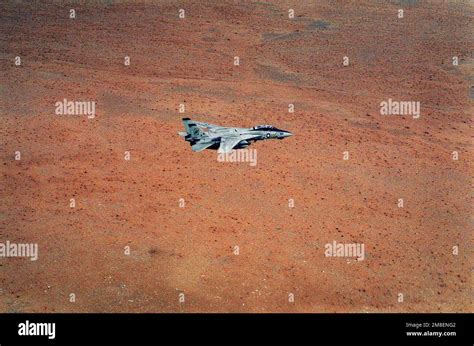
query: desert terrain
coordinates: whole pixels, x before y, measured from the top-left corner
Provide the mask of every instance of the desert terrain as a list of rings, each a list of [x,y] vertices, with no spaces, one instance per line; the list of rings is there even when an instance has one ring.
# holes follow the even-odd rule
[[[0,166],[0,242],[38,243],[38,261],[23,258],[0,258],[0,312],[473,312],[472,152],[473,76],[473,5],[467,1],[363,1],[291,1],[5,2],[0,3]],[[283,141],[260,141],[250,147],[259,153],[256,167],[242,162],[218,162],[215,151],[194,152],[176,132],[183,131],[182,117],[225,126],[249,127],[267,123],[294,133]],[[421,102],[421,116],[380,115],[380,103],[388,99]],[[365,259],[325,257],[325,243],[364,243]],[[55,114],[55,103],[64,99],[96,102],[96,116]]]

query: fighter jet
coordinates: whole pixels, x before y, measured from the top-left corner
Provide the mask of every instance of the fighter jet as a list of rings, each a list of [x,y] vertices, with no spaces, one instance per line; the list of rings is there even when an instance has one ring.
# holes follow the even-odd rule
[[[193,121],[189,118],[182,119],[186,132],[177,133],[184,138],[191,146],[193,151],[199,152],[205,149],[217,149],[219,153],[228,153],[235,149],[242,149],[248,147],[251,143],[259,140],[272,139],[282,139],[293,135],[289,131],[281,130],[270,125],[260,125],[250,128],[223,127],[202,122]]]

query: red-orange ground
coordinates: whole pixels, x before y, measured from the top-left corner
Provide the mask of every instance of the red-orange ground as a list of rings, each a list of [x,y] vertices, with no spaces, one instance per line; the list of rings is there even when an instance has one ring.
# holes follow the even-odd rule
[[[0,241],[39,243],[39,259],[0,258],[0,312],[192,312],[279,312],[472,311],[472,165],[472,89],[472,4],[410,1],[224,2],[168,1],[160,3],[61,4],[2,2],[0,14],[0,102],[1,128]],[[196,153],[176,133],[182,130],[182,116],[221,125],[249,127],[266,122],[295,133],[283,141],[259,142],[249,147],[258,151],[258,165],[217,162],[215,150]],[[421,102],[421,118],[380,115],[380,102],[390,99]],[[333,241],[365,244],[365,261],[324,256],[324,245]],[[55,114],[55,103],[64,99],[97,101],[95,118]],[[186,114],[178,113],[178,104],[186,104]],[[70,7],[76,10],[76,19],[68,19]],[[186,19],[178,19],[178,9],[185,9]],[[452,66],[452,56],[459,56],[459,66]],[[14,151],[21,151],[21,161],[14,161]],[[76,198],[77,208],[69,208],[70,198]],[[289,8],[295,9],[295,19],[288,19]],[[289,103],[295,104],[295,113],[287,113]],[[396,18],[399,8],[404,9],[404,19]],[[343,56],[349,57],[350,66],[342,66]],[[124,151],[131,151],[131,161],[124,160]],[[21,66],[14,66],[15,56],[21,56]],[[130,56],[131,66],[124,66],[124,56]],[[240,56],[240,66],[233,66],[234,56]],[[179,293],[185,293],[185,303],[178,302]],[[344,150],[350,153],[349,161],[342,160]],[[452,160],[453,151],[459,152],[459,161]],[[185,199],[185,208],[179,208],[178,199]],[[404,199],[404,208],[397,207],[399,197]],[[295,207],[289,209],[287,200],[294,199]],[[76,295],[76,303],[69,302],[71,292]],[[399,292],[404,294],[404,302],[397,302]],[[234,246],[239,246],[240,255],[233,255]],[[459,255],[453,255],[453,246],[459,246]],[[295,295],[294,303],[287,301],[290,293]],[[127,245],[131,255],[123,254]]]

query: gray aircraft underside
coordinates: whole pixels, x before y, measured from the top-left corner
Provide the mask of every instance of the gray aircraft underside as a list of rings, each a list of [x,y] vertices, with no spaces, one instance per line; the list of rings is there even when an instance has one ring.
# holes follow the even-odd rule
[[[207,149],[217,149],[219,153],[228,153],[235,149],[240,149],[245,148],[253,142],[260,140],[273,139],[282,139],[293,135],[289,131],[281,130],[269,125],[260,125],[250,128],[224,127],[207,123],[194,121],[188,118],[182,118],[186,132],[179,132],[178,134],[183,137],[186,141],[190,142],[193,151],[198,152]]]

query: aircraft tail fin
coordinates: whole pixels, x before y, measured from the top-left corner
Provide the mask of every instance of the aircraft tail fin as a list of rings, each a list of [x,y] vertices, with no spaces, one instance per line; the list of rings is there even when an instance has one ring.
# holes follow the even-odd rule
[[[199,138],[203,136],[205,134],[204,133],[201,128],[198,127],[196,123],[189,118],[183,118],[182,120],[187,134],[194,138]]]

